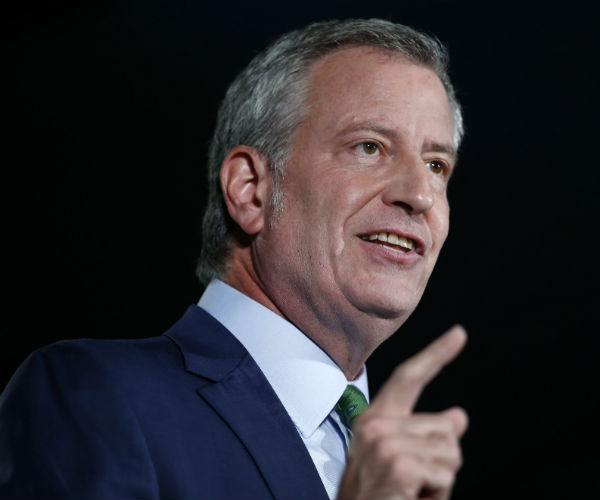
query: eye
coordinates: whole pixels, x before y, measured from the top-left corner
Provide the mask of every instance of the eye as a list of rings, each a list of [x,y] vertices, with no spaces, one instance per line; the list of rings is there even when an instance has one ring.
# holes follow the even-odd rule
[[[434,173],[436,174],[440,174],[444,173],[445,169],[445,165],[443,162],[436,160],[431,160],[427,162],[426,163],[427,167]]]
[[[379,150],[379,147],[377,143],[373,142],[364,142],[359,145],[359,146],[362,152],[363,152],[368,155],[372,155],[376,154]]]

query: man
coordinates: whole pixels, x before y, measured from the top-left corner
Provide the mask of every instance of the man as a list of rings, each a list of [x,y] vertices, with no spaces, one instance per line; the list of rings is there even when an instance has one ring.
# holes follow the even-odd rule
[[[455,407],[438,414],[415,414],[411,411],[424,385],[463,348],[465,332],[456,326],[419,354],[399,366],[366,411],[352,421],[365,402],[361,394],[367,392],[364,363],[374,349],[398,329],[416,307],[447,235],[449,212],[446,190],[462,133],[460,109],[446,73],[444,52],[437,42],[406,27],[378,20],[319,23],[286,35],[253,60],[230,87],[221,108],[209,160],[210,197],[205,220],[200,276],[208,285],[201,299],[163,337],[138,341],[78,341],[59,343],[33,354],[19,370],[2,396],[0,412],[0,490],[3,496],[34,497],[327,498],[448,498],[461,461],[459,440],[468,425],[464,410]]]

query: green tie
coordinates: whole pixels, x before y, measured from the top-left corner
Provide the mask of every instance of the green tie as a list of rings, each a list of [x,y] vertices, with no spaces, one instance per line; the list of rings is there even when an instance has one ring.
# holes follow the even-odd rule
[[[368,407],[367,400],[363,394],[355,385],[348,384],[343,394],[336,405],[335,409],[340,416],[342,421],[347,427],[351,429],[354,419]]]

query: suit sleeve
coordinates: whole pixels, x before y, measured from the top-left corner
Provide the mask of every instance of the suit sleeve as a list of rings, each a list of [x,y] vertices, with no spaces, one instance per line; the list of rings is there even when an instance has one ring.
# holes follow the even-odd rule
[[[157,498],[159,494],[154,470],[147,445],[136,415],[128,403],[127,394],[120,390],[120,381],[105,365],[102,356],[75,343],[60,343],[33,353],[16,372],[0,398],[0,498]]]

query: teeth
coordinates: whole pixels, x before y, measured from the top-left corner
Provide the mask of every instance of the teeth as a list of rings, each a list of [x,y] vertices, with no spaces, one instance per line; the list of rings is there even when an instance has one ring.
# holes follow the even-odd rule
[[[370,234],[372,235],[362,236],[361,238],[368,241],[373,241],[377,240],[384,243],[391,243],[389,244],[400,246],[409,250],[415,250],[415,243],[413,240],[399,236],[394,233],[379,232],[381,233]]]

